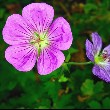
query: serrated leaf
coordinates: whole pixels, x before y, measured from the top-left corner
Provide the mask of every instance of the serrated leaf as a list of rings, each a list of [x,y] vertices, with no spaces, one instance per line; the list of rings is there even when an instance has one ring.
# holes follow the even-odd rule
[[[81,92],[82,90],[83,95],[89,95],[90,96],[94,94],[94,85],[93,80],[88,79],[82,84],[81,88]]]
[[[84,10],[87,15],[91,10],[97,10],[97,6],[95,4],[89,3],[85,5],[84,6]]]
[[[69,104],[71,101],[71,96],[73,95],[69,94],[65,94],[67,95],[62,95],[57,101],[56,99],[56,103],[54,105],[56,109],[61,109],[61,108],[65,109]]]
[[[94,87],[94,92],[95,94],[99,93],[103,91],[104,86],[103,82],[97,82]]]
[[[106,109],[110,109],[110,97],[109,99],[108,97],[104,99],[103,102],[103,108]]]
[[[67,82],[68,80],[69,79],[65,77],[64,74],[63,74],[58,81],[59,82]]]
[[[99,102],[95,101],[92,101],[88,104],[91,109],[100,109],[101,108],[101,104]]]
[[[47,91],[49,96],[54,99],[58,98],[58,92],[61,87],[59,86],[61,86],[60,83],[56,82],[57,81],[51,82],[53,81],[49,81],[45,83],[45,90]]]

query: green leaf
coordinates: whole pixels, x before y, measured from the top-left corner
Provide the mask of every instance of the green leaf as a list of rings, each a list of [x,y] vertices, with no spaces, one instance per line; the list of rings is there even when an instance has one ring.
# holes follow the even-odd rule
[[[73,48],[71,47],[68,51],[70,54],[78,52],[78,49]]]
[[[68,62],[69,61],[71,57],[70,53],[69,53],[66,58],[65,62]]]
[[[8,87],[9,90],[11,90],[16,86],[16,82],[9,82]]]
[[[41,101],[39,102],[39,109],[41,109],[41,107],[46,107],[44,108],[45,109],[45,108],[50,108],[50,103],[52,102],[50,100],[46,98],[46,99],[41,99]],[[43,108],[42,109],[43,109]]]
[[[37,109],[49,109],[48,107],[45,106],[39,106]],[[36,108],[35,108],[36,109]]]
[[[92,80],[88,79],[82,84],[81,88],[81,92],[82,90],[83,95],[89,95],[90,96],[94,94],[94,84]]]
[[[71,96],[73,95],[69,94],[64,94],[66,95],[63,95],[57,100],[56,101],[54,104],[54,108],[57,109],[63,109],[61,108],[66,109],[67,108],[71,101]]]
[[[64,74],[63,74],[58,81],[61,82],[67,82],[68,80],[69,79],[65,77]]]
[[[47,91],[49,96],[49,97],[53,98],[53,100],[57,99],[58,97],[58,91],[59,91],[61,87],[60,83],[59,83],[56,81],[49,81],[45,83],[45,91]]]
[[[64,52],[66,56],[66,60],[64,61],[68,62],[70,60],[72,52],[73,53],[79,52],[78,51],[78,50],[74,48],[71,47],[67,52]]]
[[[62,66],[62,68],[65,68],[63,69],[69,73],[70,73],[70,70],[68,65],[64,63]]]
[[[0,18],[4,18],[3,17],[5,13],[5,9],[2,9],[1,7],[0,12]]]
[[[91,10],[97,10],[97,6],[95,4],[89,3],[85,5],[84,6],[84,10],[87,15]]]
[[[99,93],[103,91],[104,86],[103,82],[97,82],[94,87],[94,92],[95,94]]]
[[[104,99],[103,102],[103,108],[106,109],[110,109],[110,97],[109,99],[108,97]]]
[[[101,104],[99,102],[95,101],[92,101],[88,104],[91,109],[100,109],[101,108]]]

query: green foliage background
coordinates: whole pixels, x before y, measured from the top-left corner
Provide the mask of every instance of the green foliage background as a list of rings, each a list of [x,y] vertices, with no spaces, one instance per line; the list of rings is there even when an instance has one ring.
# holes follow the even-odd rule
[[[65,109],[69,108],[74,109],[81,108],[81,109],[85,108],[102,109],[106,108],[110,109],[110,84],[103,81],[96,77],[92,73],[92,69],[93,65],[83,66],[63,65],[57,70],[50,74],[45,76],[41,76],[37,73],[37,69],[35,68],[29,72],[25,73],[17,71],[13,66],[6,61],[4,55],[5,51],[8,46],[3,40],[2,30],[6,21],[7,17],[14,13],[21,13],[23,7],[33,2],[45,2],[53,6],[55,11],[55,17],[62,16],[67,19],[71,26],[74,39],[73,43],[70,49],[66,51],[63,51],[66,57],[66,62],[70,61],[83,62],[87,60],[85,53],[85,41],[88,37],[90,40],[90,34],[95,31],[99,33],[102,37],[104,46],[110,44],[110,0],[0,0],[0,109],[13,108],[20,108],[22,109],[27,108],[52,109],[65,108]]]

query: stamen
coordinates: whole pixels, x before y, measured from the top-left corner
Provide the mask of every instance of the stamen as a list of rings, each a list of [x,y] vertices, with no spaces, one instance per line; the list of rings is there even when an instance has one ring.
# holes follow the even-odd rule
[[[105,60],[103,61],[110,62],[110,56],[107,51],[108,50],[104,50],[102,54],[102,58]]]
[[[107,50],[105,50],[104,49],[103,54],[108,54]]]
[[[32,45],[36,48],[38,49],[38,53],[40,54],[41,50],[49,45],[49,42],[47,37],[47,33],[43,33],[39,34],[35,32],[34,31],[34,35],[30,38],[30,41],[31,45]]]
[[[110,56],[106,59],[108,59],[108,62],[110,62]]]

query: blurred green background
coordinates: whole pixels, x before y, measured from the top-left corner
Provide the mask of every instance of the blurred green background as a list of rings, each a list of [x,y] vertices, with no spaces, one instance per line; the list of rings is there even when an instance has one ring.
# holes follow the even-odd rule
[[[50,74],[45,76],[41,76],[37,73],[37,69],[35,68],[29,72],[25,73],[17,71],[14,67],[5,60],[4,53],[8,45],[3,41],[2,30],[6,21],[7,17],[14,13],[21,13],[23,7],[31,3],[36,2],[44,2],[49,4],[53,6],[55,11],[55,18],[61,16],[68,20],[69,24],[70,23],[74,39],[73,43],[70,49],[62,52],[66,55],[66,61],[70,61],[81,62],[90,61],[86,58],[85,51],[85,40],[90,37],[91,32],[98,32],[102,38],[104,47],[110,43],[110,0],[0,0],[0,109],[4,109],[8,108],[10,109],[17,108],[24,109],[31,108],[48,109],[48,108],[52,109],[56,109],[60,108],[61,109],[66,108],[75,109],[79,108],[82,109],[86,108],[99,109],[110,108],[110,84],[103,81],[96,77],[92,73],[92,69],[93,65],[82,66],[78,66],[68,65],[70,66],[63,65],[57,70]]]

